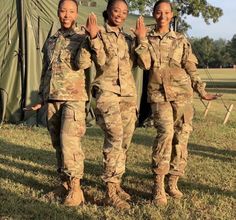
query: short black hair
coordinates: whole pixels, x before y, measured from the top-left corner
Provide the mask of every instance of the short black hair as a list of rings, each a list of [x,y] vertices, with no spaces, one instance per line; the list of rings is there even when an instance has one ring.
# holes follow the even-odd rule
[[[108,17],[108,10],[110,10],[110,9],[116,2],[120,1],[124,2],[127,6],[128,8],[129,6],[126,0],[109,0],[107,4],[107,7],[105,11],[103,11],[103,15],[104,21],[107,21]]]
[[[157,7],[162,3],[168,3],[170,5],[171,9],[172,12],[173,10],[172,3],[168,0],[158,0],[155,4],[153,8],[153,14],[154,14]]]
[[[59,13],[59,8],[60,10],[62,4],[67,1],[71,1],[75,3],[76,4],[77,12],[78,10],[78,4],[77,0],[60,0],[58,4],[58,11]]]

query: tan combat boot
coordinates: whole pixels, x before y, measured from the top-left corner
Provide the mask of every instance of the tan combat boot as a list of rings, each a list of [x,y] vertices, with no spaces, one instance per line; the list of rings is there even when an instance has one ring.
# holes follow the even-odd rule
[[[170,196],[174,198],[179,199],[183,196],[183,194],[178,188],[177,184],[179,177],[180,176],[173,175],[169,175],[168,178],[167,186],[166,191],[169,195]]]
[[[167,200],[165,191],[164,186],[164,177],[166,176],[162,175],[156,175],[156,176],[154,180],[154,187],[153,192],[154,196],[153,197],[153,201],[154,205],[159,206],[163,206],[167,205]]]
[[[116,190],[117,194],[122,200],[129,201],[131,200],[131,196],[126,192],[125,193],[124,189],[121,188],[120,183],[116,183]]]
[[[106,205],[109,205],[119,209],[130,209],[130,205],[125,201],[120,198],[117,193],[116,186],[116,185],[117,184],[108,182],[107,185],[107,190],[106,194],[105,201],[104,201]]]
[[[69,188],[68,194],[66,198],[65,197],[64,205],[69,206],[78,206],[84,203],[84,197],[83,192],[80,187],[80,179],[76,178],[73,178],[68,182]]]

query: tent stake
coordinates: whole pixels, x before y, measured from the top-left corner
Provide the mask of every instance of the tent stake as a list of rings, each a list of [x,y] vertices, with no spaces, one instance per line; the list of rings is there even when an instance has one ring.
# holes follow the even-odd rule
[[[210,108],[211,104],[211,102],[209,101],[205,108],[206,108],[204,114],[204,119],[206,117]]]
[[[228,120],[230,115],[233,108],[233,104],[231,104],[229,108],[228,110],[227,108],[227,113],[224,120],[223,124],[225,125],[226,124]]]
[[[208,103],[209,104],[205,104],[203,100],[201,98],[201,101],[203,104],[205,108],[204,115],[204,119],[206,117],[210,108],[211,104],[210,100]]]

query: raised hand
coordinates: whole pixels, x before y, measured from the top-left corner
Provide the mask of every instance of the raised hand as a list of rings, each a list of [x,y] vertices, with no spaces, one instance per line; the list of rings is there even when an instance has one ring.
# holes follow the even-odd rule
[[[141,16],[137,19],[136,24],[136,28],[134,29],[136,30],[132,29],[131,30],[135,35],[137,38],[141,40],[146,38],[147,32],[147,28],[145,26],[144,20],[143,16]]]
[[[201,98],[208,101],[214,100],[222,96],[222,94],[212,94],[208,93],[202,97]]]
[[[82,26],[89,35],[90,35],[91,39],[96,38],[96,37],[100,30],[97,24],[97,18],[96,16],[92,11],[91,15],[90,13],[87,19],[86,26]]]
[[[27,111],[35,111],[41,108],[42,106],[42,104],[40,103],[38,103],[30,107],[26,107],[22,110]]]

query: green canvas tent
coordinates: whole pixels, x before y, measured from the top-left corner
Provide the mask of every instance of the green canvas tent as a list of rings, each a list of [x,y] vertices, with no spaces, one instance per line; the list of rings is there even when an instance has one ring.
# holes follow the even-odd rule
[[[36,113],[32,112],[23,113],[23,107],[36,103],[38,98],[37,94],[40,80],[42,63],[42,55],[41,51],[45,41],[50,35],[54,34],[59,27],[57,12],[57,8],[59,0],[0,0],[1,9],[0,14],[0,66],[0,123],[4,120],[13,123],[25,122],[32,124],[45,122],[43,109]],[[103,23],[102,13],[106,6],[105,0],[94,1],[84,0],[80,2],[78,24],[85,24],[88,14],[92,11],[97,14],[99,24]],[[139,101],[141,100],[143,81],[143,72],[137,68],[134,71],[138,91]],[[126,23],[125,29],[127,30],[131,27],[134,27],[137,16],[131,14]],[[94,70],[89,70],[90,79],[87,81],[91,81],[92,75],[94,75]],[[146,20],[150,23],[153,22],[151,18]]]

